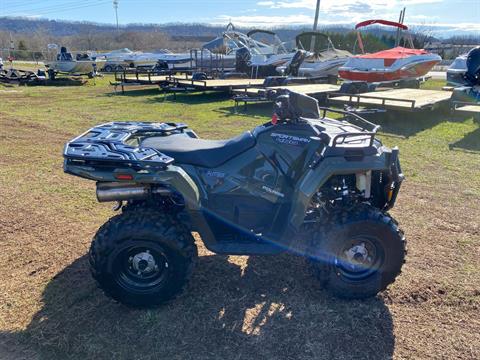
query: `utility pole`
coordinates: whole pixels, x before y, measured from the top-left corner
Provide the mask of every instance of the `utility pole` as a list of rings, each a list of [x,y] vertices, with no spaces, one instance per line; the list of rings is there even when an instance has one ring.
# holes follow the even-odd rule
[[[317,0],[315,16],[314,20],[313,31],[317,31],[319,14],[320,6],[320,0]],[[310,51],[314,51],[315,41],[315,37],[312,36]]]
[[[116,23],[117,33],[119,30],[118,13],[118,4],[119,0],[113,0],[113,5],[115,12],[116,19]]]

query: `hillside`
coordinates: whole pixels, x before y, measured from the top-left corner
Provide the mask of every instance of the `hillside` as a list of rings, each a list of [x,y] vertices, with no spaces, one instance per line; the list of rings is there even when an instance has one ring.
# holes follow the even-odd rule
[[[116,31],[116,27],[109,24],[100,24],[88,22],[74,22],[40,19],[35,19],[4,17],[0,17],[0,31],[5,31],[20,35],[30,33],[45,33],[51,36],[60,37],[71,36],[88,33],[107,33]],[[121,32],[162,32],[168,35],[197,38],[195,37],[214,37],[224,30],[226,26],[220,26],[201,24],[174,23],[172,24],[129,24],[121,27]],[[276,28],[277,33],[284,39],[289,40],[293,39],[300,30],[305,30],[301,27],[293,27],[291,28]],[[351,29],[344,27],[329,27],[328,31],[345,32]],[[252,29],[242,28],[238,28],[239,31],[247,31]]]

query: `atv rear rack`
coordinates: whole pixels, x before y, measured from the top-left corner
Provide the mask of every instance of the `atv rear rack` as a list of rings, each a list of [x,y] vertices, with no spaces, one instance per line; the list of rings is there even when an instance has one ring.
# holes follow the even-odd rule
[[[187,128],[187,124],[165,123],[129,122],[111,122],[94,127],[66,144],[64,149],[65,167],[65,171],[68,172],[68,165],[102,166],[142,169],[164,169],[169,165],[173,163],[174,159],[152,148],[137,146],[139,142],[138,139],[145,136],[166,136],[182,132]]]
[[[381,127],[367,120],[360,116],[355,111],[334,109],[326,107],[319,107],[319,111],[323,114],[319,117],[323,121],[327,120],[326,116],[328,112],[340,114],[344,116],[343,121],[347,121],[358,129],[358,132],[347,132],[338,134],[331,139],[331,147],[334,148],[343,145],[352,145],[360,141],[368,140],[368,146],[371,147],[374,143],[376,134]]]

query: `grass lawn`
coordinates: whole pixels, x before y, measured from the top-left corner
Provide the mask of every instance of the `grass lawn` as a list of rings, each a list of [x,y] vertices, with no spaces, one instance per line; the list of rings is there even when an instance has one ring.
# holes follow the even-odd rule
[[[293,256],[261,257],[220,256],[210,253],[198,242],[200,258],[192,279],[184,294],[172,303],[154,310],[131,310],[106,298],[91,279],[86,255],[90,241],[97,228],[113,214],[109,206],[95,201],[94,183],[62,174],[62,153],[63,143],[96,124],[116,120],[132,120],[185,122],[203,138],[220,138],[232,136],[266,121],[271,113],[271,105],[250,105],[246,113],[233,114],[233,103],[228,96],[217,94],[178,95],[175,102],[167,100],[155,89],[144,91],[133,90],[122,96],[113,94],[107,78],[76,87],[0,87],[0,276],[0,359],[55,359],[244,359],[421,358],[480,359],[480,125],[471,118],[454,116],[448,112],[398,113],[373,119],[382,125],[381,139],[389,146],[399,145],[403,169],[407,177],[392,215],[399,221],[407,236],[409,247],[407,262],[396,283],[376,298],[364,301],[342,301],[325,294],[310,276],[302,260]],[[443,83],[431,81],[425,87],[439,88]]]

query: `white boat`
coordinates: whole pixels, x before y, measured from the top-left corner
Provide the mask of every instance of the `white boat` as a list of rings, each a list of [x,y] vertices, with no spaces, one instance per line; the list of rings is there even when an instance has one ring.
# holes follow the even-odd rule
[[[72,54],[68,52],[66,48],[62,47],[60,52],[57,56],[55,61],[50,61],[45,64],[49,71],[52,71],[60,73],[82,75],[91,74],[95,74],[96,61],[86,54],[77,54],[75,59]]]
[[[133,51],[127,48],[115,50],[105,53],[101,53],[97,54],[97,57],[105,60],[102,70],[106,72],[117,71],[127,68],[152,67],[156,66],[160,62],[165,62],[167,68],[181,67],[183,68],[191,66],[191,58],[189,54],[175,54],[165,49],[159,50],[155,52],[151,52]]]
[[[138,67],[151,67],[155,66],[159,62],[164,62],[171,68],[175,67],[174,64],[178,67],[191,67],[191,58],[190,54],[183,53],[181,54],[176,54],[171,52],[167,50],[160,50],[157,52],[141,52],[135,53],[129,56],[125,57],[124,61],[131,67],[137,68]]]
[[[462,86],[466,84],[464,76],[467,71],[467,53],[459,56],[455,59],[447,70],[447,85],[454,86]]]
[[[234,69],[238,72],[242,72],[252,77],[262,77],[276,74],[276,67],[283,65],[291,59],[294,53],[288,50],[286,44],[282,42],[274,32],[255,29],[246,34],[236,31],[230,23],[226,31],[222,33],[219,37],[203,45],[202,50],[209,52],[222,55],[221,61],[224,68]],[[264,37],[268,36],[274,39],[271,44],[264,41],[257,40],[253,37],[259,34]]]
[[[251,55],[249,61],[251,69],[251,77],[254,78],[277,75],[277,68],[289,62],[295,53],[287,48],[286,43],[282,42],[276,33],[266,30],[255,29],[247,33],[247,36],[249,40],[248,45]],[[253,36],[259,34],[264,37],[268,36],[274,39],[270,43],[263,39],[261,40],[255,40]]]
[[[346,63],[349,58],[353,56],[349,51],[336,49],[328,35],[318,32],[303,32],[296,37],[296,41],[297,49],[307,51],[307,55],[299,69],[298,76],[303,77],[312,78],[332,76],[338,76],[338,69]],[[280,68],[280,72],[284,69]]]
[[[127,48],[113,50],[106,53],[100,53],[96,54],[97,59],[101,59],[104,60],[103,65],[99,70],[107,72],[117,71],[122,70],[128,66],[124,60],[135,55],[140,53],[138,52],[134,52]]]

